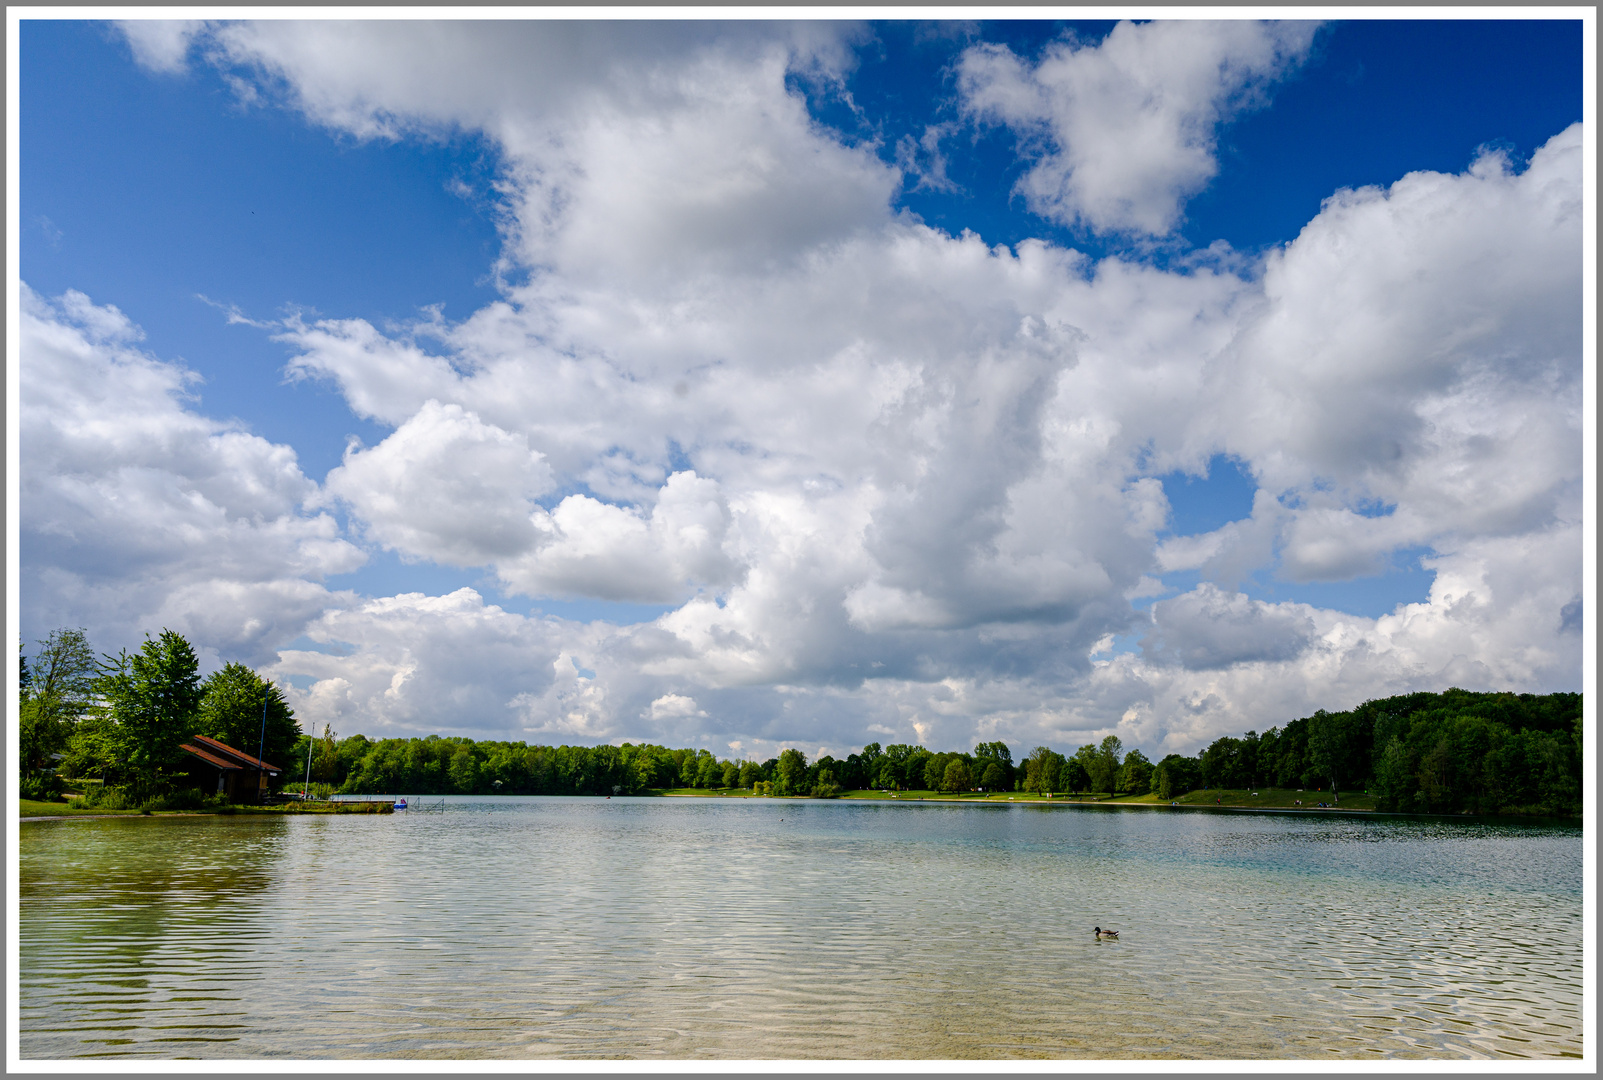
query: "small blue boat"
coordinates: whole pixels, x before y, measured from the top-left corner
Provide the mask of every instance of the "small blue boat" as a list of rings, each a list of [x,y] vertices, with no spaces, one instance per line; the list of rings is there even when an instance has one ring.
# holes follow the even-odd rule
[[[397,800],[394,804],[394,809],[399,810],[405,810],[407,807],[407,802],[404,797]]]

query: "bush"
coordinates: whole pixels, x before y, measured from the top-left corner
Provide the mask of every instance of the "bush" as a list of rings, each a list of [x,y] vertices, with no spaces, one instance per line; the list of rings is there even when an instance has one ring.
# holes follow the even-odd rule
[[[60,777],[52,773],[35,773],[22,778],[20,786],[20,798],[41,801],[55,801],[59,799],[63,790],[63,783]]]
[[[308,789],[303,783],[299,783],[288,785],[282,789],[283,793],[290,794],[300,794],[306,788],[307,798],[312,801],[327,801],[337,790],[335,785],[329,783],[313,782]]]
[[[218,795],[208,795],[196,788],[184,788],[172,792],[150,804],[155,809],[174,811],[192,811],[215,810],[227,804],[226,797]]]
[[[336,813],[373,814],[390,814],[394,812],[393,802],[385,801],[340,801],[336,806]]]
[[[84,792],[74,803],[81,807],[111,810],[135,809],[135,804],[124,788],[104,785],[86,785]]]

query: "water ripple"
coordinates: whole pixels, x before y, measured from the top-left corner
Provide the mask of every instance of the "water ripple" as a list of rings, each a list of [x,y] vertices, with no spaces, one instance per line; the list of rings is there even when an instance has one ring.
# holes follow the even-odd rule
[[[1344,1058],[1557,1058],[1581,1053],[1581,851],[1579,829],[1007,808],[664,800],[448,800],[445,811],[392,817],[125,819],[24,825],[20,850],[22,1057],[381,1058]],[[1120,942],[1092,940],[1091,924],[1120,926]]]

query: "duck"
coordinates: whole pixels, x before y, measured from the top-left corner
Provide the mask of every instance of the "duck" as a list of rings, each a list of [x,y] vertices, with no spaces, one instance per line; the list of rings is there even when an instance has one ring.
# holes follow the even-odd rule
[[[1117,940],[1120,932],[1111,929],[1105,930],[1099,927],[1094,927],[1094,935],[1099,939],[1105,938]]]

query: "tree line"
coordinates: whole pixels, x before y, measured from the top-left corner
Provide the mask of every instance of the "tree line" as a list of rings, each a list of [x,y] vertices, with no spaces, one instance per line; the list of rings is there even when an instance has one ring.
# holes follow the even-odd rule
[[[553,746],[441,736],[376,739],[303,733],[277,688],[243,665],[231,662],[202,681],[192,646],[168,629],[133,653],[95,656],[82,629],[56,630],[20,661],[19,761],[26,789],[41,790],[65,778],[94,777],[149,797],[183,781],[182,741],[201,733],[263,758],[285,770],[284,783],[305,775],[342,793],[586,795],[632,794],[669,788],[742,789],[778,796],[831,797],[850,790],[1151,794],[1167,800],[1197,789],[1313,788],[1368,791],[1381,811],[1579,814],[1583,743],[1581,694],[1484,693],[1453,689],[1380,698],[1343,713],[1322,710],[1265,731],[1218,738],[1194,755],[1169,754],[1155,763],[1113,735],[1066,754],[1038,745],[1020,762],[1002,741],[981,742],[970,752],[936,752],[919,745],[871,743],[841,759],[826,754],[812,761],[793,747],[766,761],[720,759],[707,750],[649,744]]]
[[[1506,813],[1579,815],[1583,756],[1582,697],[1579,693],[1527,694],[1476,692],[1453,688],[1443,692],[1420,692],[1369,701],[1350,711],[1316,713],[1262,733],[1217,739],[1192,759],[1170,754],[1156,765],[1152,790],[1164,797],[1198,788],[1294,787],[1368,791],[1378,810],[1439,813]]]
[[[1040,745],[1019,763],[1002,741],[981,743],[971,752],[935,752],[918,745],[872,743],[840,760],[827,754],[812,761],[793,747],[764,762],[720,760],[708,751],[626,743],[620,746],[539,746],[451,737],[369,740],[360,735],[339,741],[327,728],[314,760],[313,777],[347,792],[445,794],[630,794],[661,788],[748,788],[764,794],[829,797],[850,790],[1146,794],[1168,800],[1197,789],[1320,788],[1338,799],[1340,790],[1369,792],[1380,810],[1443,813],[1580,814],[1583,706],[1579,694],[1520,695],[1449,690],[1372,700],[1348,712],[1318,712],[1263,732],[1218,738],[1194,755],[1169,754],[1156,763],[1112,735],[1066,755]]]

